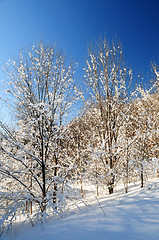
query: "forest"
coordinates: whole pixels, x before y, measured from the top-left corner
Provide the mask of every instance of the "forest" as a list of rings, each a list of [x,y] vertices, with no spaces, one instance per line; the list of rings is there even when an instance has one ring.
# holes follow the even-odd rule
[[[0,223],[1,227],[0,234],[6,229],[10,230],[19,219],[24,222],[30,221],[33,225],[37,222],[63,215],[68,211],[70,204],[77,206],[79,200],[85,202],[86,186],[94,186],[93,196],[99,198],[100,193],[113,194],[117,186],[123,184],[125,193],[129,193],[129,187],[132,183],[140,182],[141,189],[148,178],[159,177],[159,69],[155,63],[151,64],[152,77],[149,86],[143,86],[142,82],[135,82],[133,70],[126,66],[122,48],[118,43],[108,43],[106,38],[90,45],[84,69],[80,69],[83,74],[82,79],[75,79],[75,73],[78,66],[73,62],[68,62],[63,51],[54,46],[49,46],[42,42],[36,43],[30,50],[20,53],[18,58],[14,61],[9,61],[5,66],[6,79],[4,88],[7,94],[6,104],[11,110],[14,117],[14,124],[6,124],[5,118],[0,121]]]

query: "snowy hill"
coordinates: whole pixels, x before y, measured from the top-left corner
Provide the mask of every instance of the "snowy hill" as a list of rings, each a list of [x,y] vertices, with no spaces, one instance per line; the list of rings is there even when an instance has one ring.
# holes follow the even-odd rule
[[[129,193],[126,194],[121,191],[105,197],[96,199],[92,199],[88,206],[83,207],[80,211],[65,218],[59,220],[55,220],[46,224],[21,229],[18,233],[10,235],[2,236],[1,240],[8,240],[12,239],[19,240],[26,240],[30,239],[39,240],[94,240],[150,240],[159,240],[159,178],[147,183],[143,189],[140,189],[139,186],[134,186],[130,188]]]

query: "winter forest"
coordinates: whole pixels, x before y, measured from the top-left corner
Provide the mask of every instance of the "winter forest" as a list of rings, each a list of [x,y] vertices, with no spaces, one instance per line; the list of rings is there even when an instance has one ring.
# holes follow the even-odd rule
[[[7,62],[4,68],[6,77],[4,87],[7,97],[4,101],[14,116],[14,123],[7,124],[6,118],[1,119],[0,126],[0,235],[6,231],[10,231],[16,224],[29,222],[33,225],[38,222],[66,216],[73,209],[78,209],[80,203],[86,204],[85,198],[88,193],[89,186],[92,186],[91,194],[97,199],[102,194],[106,196],[115,193],[118,186],[122,184],[125,192],[129,193],[129,187],[132,183],[139,182],[141,189],[147,180],[159,176],[159,69],[155,63],[151,64],[152,77],[149,86],[144,86],[141,81],[137,82],[134,76],[133,69],[128,68],[125,63],[124,56],[121,46],[117,43],[109,43],[104,39],[90,45],[84,68],[80,70],[83,78],[76,80],[76,69],[81,68],[75,62],[68,61],[63,51],[54,46],[49,46],[42,42],[35,44],[31,49],[21,52],[16,60]]]

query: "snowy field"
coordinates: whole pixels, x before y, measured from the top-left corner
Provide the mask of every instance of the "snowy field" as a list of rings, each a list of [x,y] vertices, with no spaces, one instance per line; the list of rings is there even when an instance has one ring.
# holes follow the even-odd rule
[[[74,214],[62,219],[53,221],[43,225],[38,225],[34,227],[23,227],[19,232],[1,236],[2,240],[48,240],[120,240],[159,240],[159,179],[155,179],[155,180],[148,182],[144,188],[140,190],[139,186],[135,186],[131,187],[128,194],[123,193],[121,190],[109,196],[104,197],[100,197],[97,199],[90,199],[90,205],[87,198],[88,207],[87,205]]]

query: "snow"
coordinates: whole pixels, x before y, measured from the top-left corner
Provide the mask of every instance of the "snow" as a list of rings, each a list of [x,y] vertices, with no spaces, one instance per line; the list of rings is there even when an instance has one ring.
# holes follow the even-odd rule
[[[44,224],[40,224],[33,227],[28,226],[26,227],[22,227],[15,235],[13,232],[7,235],[2,235],[1,240],[8,240],[12,239],[19,240],[26,240],[30,239],[39,240],[101,240],[150,240],[158,240],[159,238],[159,179],[155,179],[148,182],[142,190],[139,186],[132,186],[126,195],[123,190],[119,190],[114,194],[92,199],[91,197],[89,203],[87,198],[88,206],[83,207],[81,210],[64,218],[52,221]]]

